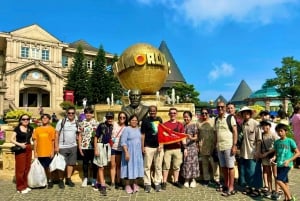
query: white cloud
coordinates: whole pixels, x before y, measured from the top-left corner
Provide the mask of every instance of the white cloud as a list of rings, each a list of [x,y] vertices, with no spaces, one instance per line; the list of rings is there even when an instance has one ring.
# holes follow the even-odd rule
[[[235,22],[247,22],[263,24],[267,24],[273,22],[274,19],[287,18],[291,16],[296,12],[292,12],[296,5],[300,5],[298,0],[136,0],[140,3],[149,5],[152,4],[163,4],[166,8],[177,12],[172,12],[175,18],[182,17],[187,22],[191,24],[196,27],[203,25],[213,27],[227,20]]]
[[[208,76],[209,80],[215,80],[219,78],[220,77],[226,77],[232,75],[234,71],[234,67],[232,65],[225,62],[221,63],[218,67],[218,65],[212,65],[214,66],[212,70],[210,71]]]

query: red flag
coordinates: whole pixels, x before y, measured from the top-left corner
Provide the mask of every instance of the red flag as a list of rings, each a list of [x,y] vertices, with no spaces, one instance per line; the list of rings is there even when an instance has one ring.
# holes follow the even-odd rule
[[[158,138],[159,144],[170,144],[181,141],[182,140],[186,138],[186,134],[177,132],[174,131],[162,124],[159,124],[158,127]]]

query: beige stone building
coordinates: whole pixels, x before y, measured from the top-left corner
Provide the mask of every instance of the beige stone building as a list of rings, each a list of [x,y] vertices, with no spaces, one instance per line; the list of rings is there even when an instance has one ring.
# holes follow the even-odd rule
[[[93,65],[93,61],[97,54],[97,48],[92,47],[84,41],[78,41],[70,44],[62,42],[39,26],[35,24],[9,32],[0,32],[0,116],[3,116],[4,111],[8,109],[13,109],[20,108],[27,109],[35,112],[40,105],[48,112],[60,110],[59,104],[63,101],[63,91],[68,71],[72,65],[73,58],[77,45],[81,44],[84,50],[87,65],[90,69]],[[106,56],[109,59],[113,58],[112,54],[107,53]]]

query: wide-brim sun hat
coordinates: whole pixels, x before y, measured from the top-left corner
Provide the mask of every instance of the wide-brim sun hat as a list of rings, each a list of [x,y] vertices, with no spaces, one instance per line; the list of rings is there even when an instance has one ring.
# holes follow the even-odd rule
[[[242,107],[239,111],[239,113],[241,113],[245,111],[249,111],[252,115],[253,112],[252,109],[246,106]]]

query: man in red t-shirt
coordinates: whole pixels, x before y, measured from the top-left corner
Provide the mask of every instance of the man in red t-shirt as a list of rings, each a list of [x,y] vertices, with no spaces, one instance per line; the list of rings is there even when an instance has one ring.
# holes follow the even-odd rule
[[[166,184],[169,171],[171,167],[171,162],[172,160],[173,168],[172,166],[173,171],[174,181],[174,185],[180,188],[182,187],[182,184],[178,182],[180,167],[182,163],[183,159],[183,155],[181,149],[182,145],[186,153],[186,139],[182,140],[182,141],[170,144],[164,145],[164,151],[163,172],[163,178],[162,189],[166,191]],[[172,130],[180,133],[184,133],[184,127],[182,123],[178,122],[176,118],[177,116],[177,109],[175,108],[170,108],[169,110],[169,114],[170,120],[164,123],[164,125]]]

